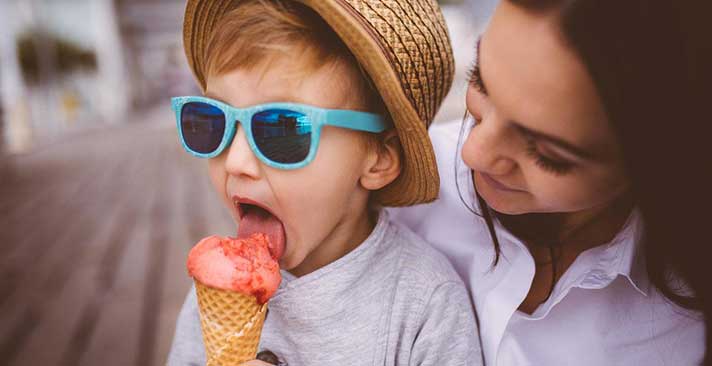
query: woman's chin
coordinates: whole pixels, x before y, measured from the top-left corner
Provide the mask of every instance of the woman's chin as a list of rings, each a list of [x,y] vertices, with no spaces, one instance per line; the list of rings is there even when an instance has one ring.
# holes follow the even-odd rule
[[[480,195],[491,209],[499,213],[507,215],[518,215],[538,213],[551,213],[566,212],[562,210],[558,210],[542,208],[541,206],[532,204],[526,196],[521,196],[512,198],[499,196],[492,197],[483,192],[479,191]]]
[[[491,209],[499,213],[507,215],[518,215],[530,213],[531,211],[515,205],[509,204],[495,204],[489,203],[485,198],[485,201]]]

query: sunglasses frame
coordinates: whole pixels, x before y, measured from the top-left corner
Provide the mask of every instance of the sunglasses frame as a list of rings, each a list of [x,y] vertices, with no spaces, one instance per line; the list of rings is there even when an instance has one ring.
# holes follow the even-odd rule
[[[176,117],[178,131],[183,148],[192,155],[201,158],[213,158],[221,154],[231,143],[237,130],[236,126],[239,122],[245,130],[248,143],[252,151],[259,160],[265,164],[272,167],[285,170],[301,168],[312,162],[316,155],[320,139],[321,131],[324,126],[334,126],[359,131],[378,133],[385,131],[389,126],[383,117],[377,114],[359,111],[332,109],[326,109],[308,105],[295,103],[272,103],[255,105],[245,108],[236,108],[222,102],[206,97],[196,96],[171,97],[171,105]],[[311,134],[310,149],[306,157],[302,161],[294,163],[281,163],[271,160],[261,152],[254,140],[251,127],[253,115],[271,109],[284,109],[303,114],[307,116],[311,123]],[[215,151],[208,153],[196,152],[189,147],[184,138],[181,126],[181,116],[183,107],[190,102],[205,103],[217,108],[225,115],[225,130],[220,143]]]

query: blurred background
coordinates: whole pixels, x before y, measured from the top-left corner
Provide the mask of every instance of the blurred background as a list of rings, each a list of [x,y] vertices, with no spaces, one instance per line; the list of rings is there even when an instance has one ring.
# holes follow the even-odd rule
[[[181,30],[185,0],[0,0],[0,254],[0,363],[4,365],[164,365],[174,330],[174,323],[190,284],[184,264],[190,245],[208,234],[233,235],[236,228],[210,187],[204,162],[189,157],[180,147],[168,101],[171,96],[199,94],[183,56]],[[435,120],[440,123],[461,118],[464,111],[465,74],[473,57],[475,42],[497,0],[441,0],[455,50],[457,74],[453,88]]]

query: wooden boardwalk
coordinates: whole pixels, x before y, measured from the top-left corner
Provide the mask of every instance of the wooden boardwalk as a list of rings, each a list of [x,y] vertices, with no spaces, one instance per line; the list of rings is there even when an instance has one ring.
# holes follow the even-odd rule
[[[202,237],[211,234],[234,234],[234,225],[210,185],[206,171],[206,163],[190,157],[180,148],[169,107],[165,106],[143,114],[120,126],[101,127],[39,148],[29,155],[2,157],[0,173],[0,346],[0,364],[11,366],[84,365],[163,365],[172,339],[175,319],[190,284],[185,268],[185,260],[190,246]]]

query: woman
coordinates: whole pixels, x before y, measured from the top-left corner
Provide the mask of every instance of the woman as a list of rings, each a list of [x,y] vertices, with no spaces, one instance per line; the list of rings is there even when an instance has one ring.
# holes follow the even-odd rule
[[[445,124],[430,128],[441,174],[440,199],[432,204],[393,211],[395,218],[412,228],[446,254],[469,286],[479,320],[486,365],[698,365],[711,365],[705,333],[710,323],[709,225],[702,211],[712,205],[710,156],[704,131],[710,119],[703,109],[712,84],[709,73],[709,27],[703,1],[654,2],[639,0],[505,0],[498,7],[480,42],[467,96],[468,115],[463,126]]]
[[[433,204],[399,211],[398,218],[446,253],[470,287],[480,326],[486,365],[687,365],[712,364],[706,353],[705,331],[709,326],[709,227],[701,210],[712,205],[710,152],[704,149],[709,116],[702,111],[705,88],[709,86],[708,55],[702,53],[710,43],[701,14],[708,14],[692,3],[597,0],[513,0],[501,2],[477,47],[479,51],[472,73],[466,101],[469,114],[458,141],[457,126],[443,125],[430,129],[442,176],[440,200]]]

